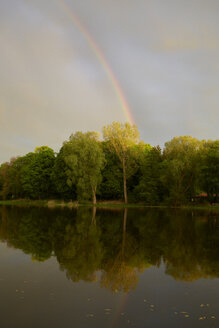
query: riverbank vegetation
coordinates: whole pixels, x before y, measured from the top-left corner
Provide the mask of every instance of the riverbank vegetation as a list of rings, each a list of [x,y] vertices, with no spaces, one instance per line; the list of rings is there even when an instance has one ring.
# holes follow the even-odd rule
[[[181,205],[207,203],[211,204],[219,202],[219,140],[199,140],[190,136],[175,137],[166,143],[162,151],[159,146],[154,147],[139,140],[139,135],[136,125],[122,124],[115,122],[103,128],[103,140],[100,140],[99,134],[95,132],[77,132],[71,135],[69,140],[65,141],[57,154],[48,146],[37,147],[34,152],[14,158],[0,165],[0,200],[8,200],[25,199],[42,201],[52,199],[70,201],[74,205],[82,201],[91,201],[95,204],[105,201],[119,201],[127,203],[138,203],[150,205],[157,205],[164,204],[176,206]]]

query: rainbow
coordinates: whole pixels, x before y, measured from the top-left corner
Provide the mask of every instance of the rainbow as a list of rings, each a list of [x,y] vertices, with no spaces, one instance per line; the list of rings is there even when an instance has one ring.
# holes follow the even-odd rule
[[[122,109],[124,113],[125,117],[132,126],[134,124],[134,120],[132,115],[131,110],[125,97],[119,83],[114,74],[103,54],[99,47],[94,40],[85,27],[79,19],[64,1],[65,0],[57,0],[67,15],[72,21],[83,35],[85,38],[88,44],[94,53],[104,69],[114,89],[120,103]]]
[[[127,293],[125,293],[121,295],[118,309],[116,312],[115,317],[114,315],[112,327],[118,326],[117,325],[121,317],[121,313],[122,313],[129,294]]]

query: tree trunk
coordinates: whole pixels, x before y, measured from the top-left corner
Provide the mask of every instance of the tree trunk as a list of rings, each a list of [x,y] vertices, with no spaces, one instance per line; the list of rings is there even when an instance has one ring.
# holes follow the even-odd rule
[[[126,178],[126,170],[125,159],[123,159],[123,175],[124,189],[124,199],[126,205],[128,202],[127,193]]]
[[[96,188],[92,188],[93,196],[93,204],[96,204]]]

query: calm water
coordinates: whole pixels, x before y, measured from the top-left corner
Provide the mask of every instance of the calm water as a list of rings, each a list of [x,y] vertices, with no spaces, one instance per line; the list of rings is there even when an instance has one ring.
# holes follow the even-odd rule
[[[66,328],[79,327],[145,327],[219,327],[219,215],[215,213],[196,211],[164,210],[150,209],[106,210],[78,209],[80,210],[34,208],[0,207],[0,321],[3,328],[61,327]]]

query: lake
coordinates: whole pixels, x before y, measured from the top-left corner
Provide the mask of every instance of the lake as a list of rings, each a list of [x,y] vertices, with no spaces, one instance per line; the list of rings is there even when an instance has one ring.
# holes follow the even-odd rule
[[[125,209],[98,209],[82,207],[78,209],[0,206],[0,307],[1,327],[5,328],[84,327],[154,327],[213,327],[219,327],[219,213],[210,211],[133,208]]]

